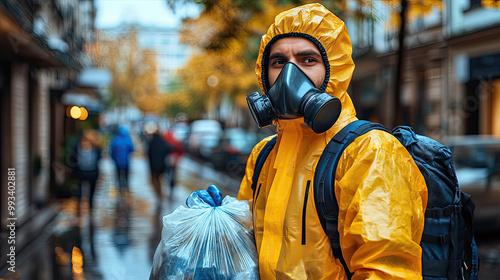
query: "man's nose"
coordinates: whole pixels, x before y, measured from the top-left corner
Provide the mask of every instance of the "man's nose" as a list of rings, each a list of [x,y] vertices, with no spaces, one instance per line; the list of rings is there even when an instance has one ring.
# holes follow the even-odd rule
[[[297,58],[293,57],[291,57],[288,61],[288,62],[292,62],[293,63],[297,66],[299,67],[299,62]]]
[[[280,74],[281,72],[285,68],[284,66],[288,64],[288,63],[292,63],[297,67],[301,69],[303,71],[304,71],[299,64],[299,61],[295,59],[291,58],[293,59],[290,59],[284,63],[282,70],[281,68]]]

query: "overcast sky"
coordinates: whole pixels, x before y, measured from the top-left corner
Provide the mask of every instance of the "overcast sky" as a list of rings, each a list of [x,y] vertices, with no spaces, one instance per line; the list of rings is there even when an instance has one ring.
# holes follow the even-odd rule
[[[108,28],[117,26],[123,23],[136,23],[147,26],[174,27],[179,26],[181,18],[188,16],[193,16],[197,14],[198,8],[194,6],[187,8],[179,9],[175,15],[167,5],[166,0],[96,0],[95,2],[97,10],[96,21],[96,28]]]

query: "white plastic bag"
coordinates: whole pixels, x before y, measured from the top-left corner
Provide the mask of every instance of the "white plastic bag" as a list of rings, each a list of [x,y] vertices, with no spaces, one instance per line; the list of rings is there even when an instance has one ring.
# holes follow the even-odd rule
[[[213,207],[207,204],[197,197],[189,196],[188,201],[189,208],[182,206],[178,207],[173,213],[163,217],[163,223],[162,238],[155,252],[150,280],[171,279],[179,280],[190,279],[246,279],[255,280],[259,279],[258,258],[253,235],[252,214],[249,208],[248,201],[240,201],[233,197],[227,196],[223,199],[221,206]]]

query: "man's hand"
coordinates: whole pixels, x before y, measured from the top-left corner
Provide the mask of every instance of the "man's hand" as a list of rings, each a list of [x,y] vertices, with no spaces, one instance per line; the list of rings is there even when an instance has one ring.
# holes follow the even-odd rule
[[[214,185],[210,185],[207,189],[208,190],[199,190],[194,192],[187,198],[186,202],[187,206],[191,208],[193,206],[196,204],[200,203],[200,200],[205,203],[213,207],[216,207],[221,205],[222,199],[222,195],[219,189]]]

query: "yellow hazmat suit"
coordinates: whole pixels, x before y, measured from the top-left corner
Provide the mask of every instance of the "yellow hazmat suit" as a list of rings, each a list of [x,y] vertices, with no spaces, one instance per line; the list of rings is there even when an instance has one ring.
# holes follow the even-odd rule
[[[335,96],[342,101],[342,113],[334,126],[323,134],[316,134],[299,119],[276,121],[278,133],[277,143],[262,169],[255,193],[251,189],[253,172],[257,156],[269,138],[265,139],[255,146],[249,159],[237,199],[253,199],[253,214],[255,237],[258,253],[261,279],[347,279],[341,263],[333,257],[329,241],[320,223],[314,201],[313,180],[315,167],[323,150],[331,138],[342,128],[357,118],[350,96],[346,92],[354,69],[350,39],[343,22],[319,4],[310,4],[289,10],[278,15],[266,34],[262,37],[259,56],[256,65],[256,73],[263,91],[267,90],[267,58],[271,44],[282,36],[303,36],[312,40],[327,57],[326,66],[325,92]],[[371,131],[354,142],[345,150],[339,162],[335,177],[335,192],[340,208],[338,228],[343,255],[354,279],[421,279],[421,249],[419,244],[424,224],[424,210],[427,203],[427,190],[424,179],[411,157],[399,141],[389,134],[381,131]]]

